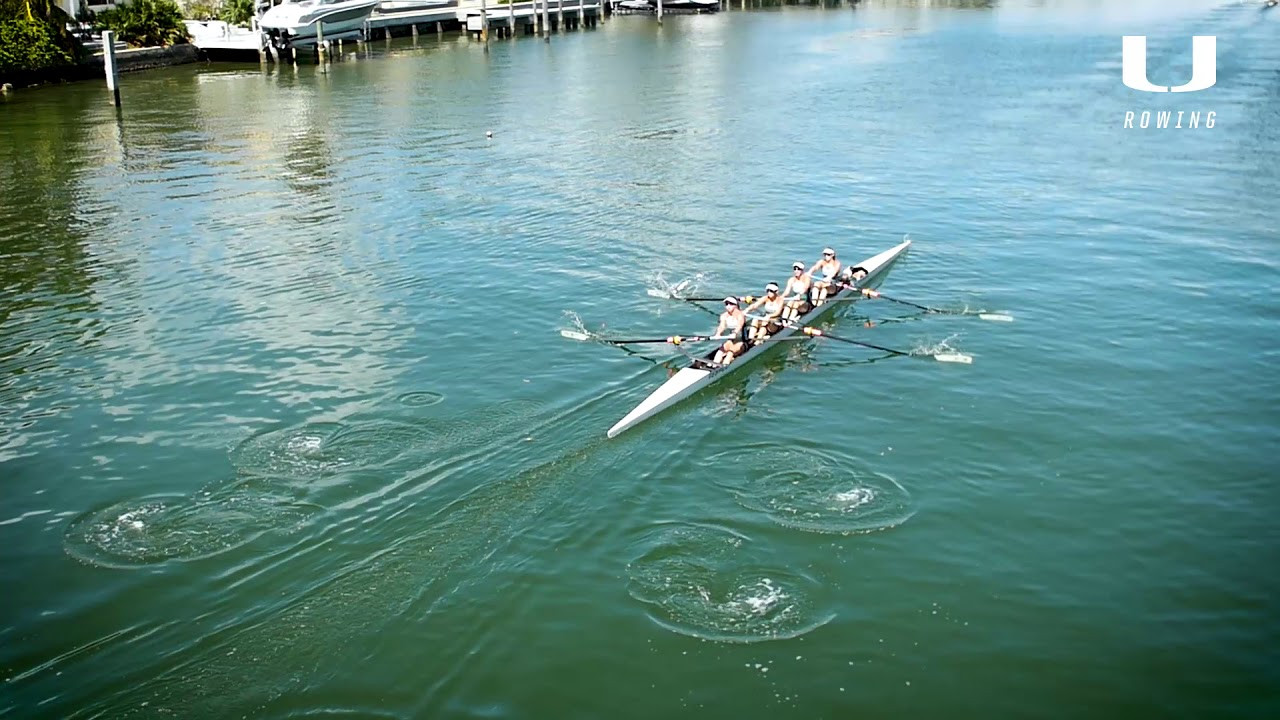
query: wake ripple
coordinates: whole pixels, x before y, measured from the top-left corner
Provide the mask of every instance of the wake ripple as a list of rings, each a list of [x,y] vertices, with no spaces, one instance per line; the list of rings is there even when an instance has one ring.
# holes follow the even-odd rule
[[[765,514],[782,526],[803,531],[849,535],[873,532],[895,527],[907,521],[915,512],[914,503],[908,491],[892,477],[875,471],[864,461],[827,450],[789,449],[751,451],[761,461],[753,464],[763,468],[782,468],[775,471],[723,482],[742,506]],[[715,455],[706,462],[723,475],[724,468],[736,466],[730,460],[741,457],[742,449]]]
[[[266,478],[251,477],[238,480],[225,487],[197,496],[163,496],[123,501],[86,513],[69,523],[64,535],[64,546],[68,554],[86,563],[102,567],[129,568],[171,561],[189,561],[209,557],[244,545],[269,531],[291,532],[322,509],[318,506],[301,502]]]
[[[628,565],[629,574],[628,593],[649,608],[651,619],[669,630],[697,638],[722,642],[746,643],[799,637],[828,622],[834,614],[820,603],[821,587],[813,578],[757,559],[759,554],[745,536],[720,527],[688,524],[672,524],[654,530],[642,541],[643,552]]]

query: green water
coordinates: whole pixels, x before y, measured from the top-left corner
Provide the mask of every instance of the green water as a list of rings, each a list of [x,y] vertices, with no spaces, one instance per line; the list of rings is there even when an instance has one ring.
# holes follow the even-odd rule
[[[616,17],[592,31],[482,46],[452,37],[381,43],[328,69],[208,65],[125,76],[118,116],[96,82],[18,92],[0,103],[0,554],[0,713],[13,717],[1274,717],[1280,710],[1280,600],[1276,475],[1280,157],[1280,16],[1251,4],[1185,0],[1174,3],[884,3],[666,18]],[[669,349],[636,354],[561,338],[560,328],[656,336],[710,331],[712,315],[646,293],[688,278],[704,293],[753,292],[828,245],[855,261],[909,236],[915,245],[885,278],[884,293],[949,309],[1008,312],[1014,323],[920,313],[882,300],[861,302],[825,327],[888,347],[965,351],[974,365],[941,364],[837,344],[799,343],[612,441],[603,432],[666,378]],[[1120,84],[1120,35],[1148,34],[1153,82],[1184,83],[1192,34],[1218,36],[1218,85],[1199,94],[1145,95]],[[1126,110],[1215,111],[1212,130],[1123,129]]]

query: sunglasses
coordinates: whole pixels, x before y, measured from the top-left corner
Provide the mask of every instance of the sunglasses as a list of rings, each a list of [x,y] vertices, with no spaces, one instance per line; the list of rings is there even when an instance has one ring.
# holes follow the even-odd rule
[[[824,257],[834,257],[834,253],[823,253]]]

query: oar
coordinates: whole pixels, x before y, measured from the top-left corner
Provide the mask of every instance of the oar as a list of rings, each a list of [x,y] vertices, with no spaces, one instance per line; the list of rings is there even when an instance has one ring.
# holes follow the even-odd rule
[[[879,291],[868,288],[863,288],[859,291],[866,297],[883,299],[893,302],[917,308],[929,312],[939,314],[951,314],[964,315],[968,312],[941,309],[883,295]],[[978,317],[983,320],[1006,322],[1012,322],[1013,318],[1007,314],[989,313],[979,313]]]
[[[713,337],[696,335],[688,336],[670,336],[662,338],[622,339],[597,337],[584,332],[569,330],[560,330],[560,334],[565,338],[582,341],[596,341],[608,344],[622,345],[629,344],[650,344],[666,343],[678,345],[684,342],[696,342],[714,339]]]
[[[839,336],[830,335],[817,328],[805,327],[801,331],[808,336],[820,337],[879,350],[898,356],[923,357],[931,357],[940,362],[947,362],[967,364],[972,364],[973,360],[971,356],[958,353],[943,353],[924,355],[916,355],[912,353]]]

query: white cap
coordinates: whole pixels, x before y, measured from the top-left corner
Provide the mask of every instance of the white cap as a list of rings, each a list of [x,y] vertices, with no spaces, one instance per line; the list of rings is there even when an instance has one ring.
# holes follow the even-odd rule
[[[826,254],[830,254],[834,256],[836,253],[834,249],[830,247],[827,247],[822,251],[824,255]]]
[[[771,291],[776,292],[779,288],[778,284],[774,282],[771,282],[766,285],[766,291]]]
[[[729,296],[724,299],[724,304],[732,304],[736,306],[740,305],[740,302],[738,298],[731,296]]]
[[[793,263],[792,269],[799,269],[803,270],[807,266],[801,261],[797,261]]]

